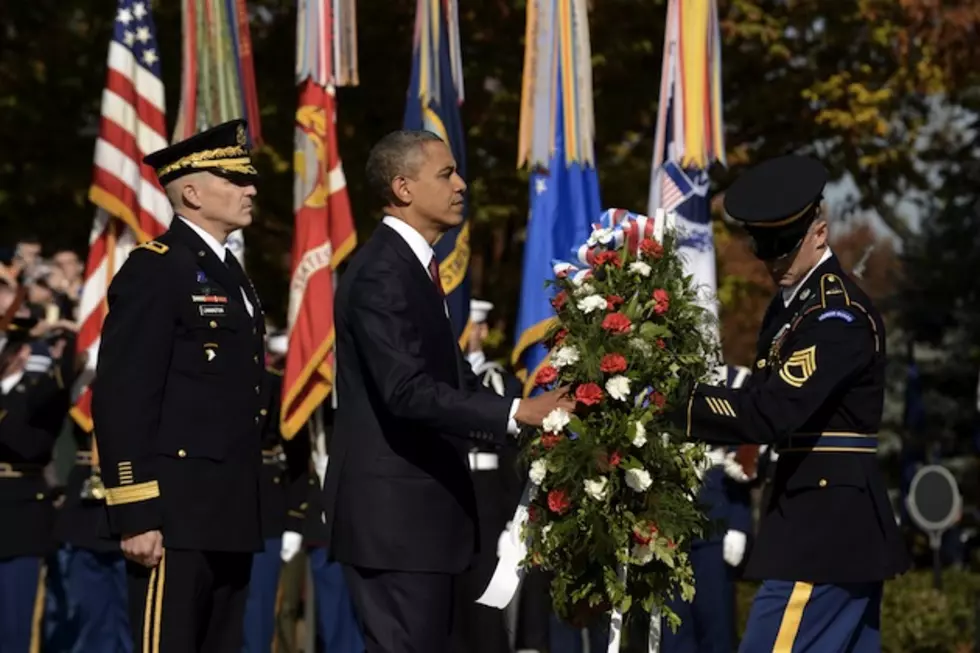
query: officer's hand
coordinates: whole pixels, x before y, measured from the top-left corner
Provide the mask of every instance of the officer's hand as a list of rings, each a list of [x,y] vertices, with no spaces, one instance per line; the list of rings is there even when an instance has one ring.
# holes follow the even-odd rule
[[[734,530],[728,530],[723,539],[723,558],[727,564],[733,567],[738,567],[741,563],[744,557],[746,547],[747,537],[745,533]]]
[[[282,536],[281,549],[280,555],[283,562],[288,563],[301,549],[303,541],[303,536],[299,533],[291,531],[285,531]]]
[[[163,556],[162,533],[158,530],[151,530],[143,533],[123,536],[121,540],[121,548],[124,556],[128,559],[149,568],[153,568],[159,563]]]
[[[575,400],[567,394],[569,386],[565,386],[538,395],[531,398],[521,399],[514,417],[515,421],[534,427],[540,427],[545,417],[555,409],[560,408],[570,413],[574,412],[576,405]]]

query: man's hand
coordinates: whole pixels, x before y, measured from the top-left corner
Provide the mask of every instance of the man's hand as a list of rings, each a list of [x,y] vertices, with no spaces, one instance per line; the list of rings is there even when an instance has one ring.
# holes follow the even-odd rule
[[[153,568],[159,563],[163,556],[162,533],[158,530],[151,530],[143,533],[123,536],[121,540],[121,547],[123,555],[128,559],[149,568]]]
[[[541,394],[531,398],[522,399],[514,416],[515,421],[534,427],[540,427],[546,416],[558,407],[570,413],[574,412],[576,405],[575,400],[567,394],[568,386],[564,386]]]

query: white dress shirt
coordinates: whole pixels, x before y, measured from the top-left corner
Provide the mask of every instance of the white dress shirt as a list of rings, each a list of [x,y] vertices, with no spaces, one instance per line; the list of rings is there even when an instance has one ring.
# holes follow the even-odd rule
[[[202,228],[180,215],[176,216],[188,226],[204,241],[220,260],[224,263],[226,259],[226,255],[233,255],[230,250]],[[247,296],[243,288],[240,287],[240,291],[247,310],[250,316],[254,317],[254,309]]]
[[[833,254],[831,250],[828,246],[821,258],[815,266],[797,283],[793,287],[782,289],[782,296],[785,308],[791,304],[799,290],[815,271],[818,268],[831,258]]]
[[[396,232],[409,246],[422,266],[427,276],[429,276],[429,265],[435,254],[430,244],[417,230],[402,220],[391,216],[385,216],[382,222]],[[517,412],[520,400],[514,399],[509,413],[508,430],[511,434],[517,434],[518,428],[514,416]],[[448,320],[448,309],[444,303],[444,307]]]

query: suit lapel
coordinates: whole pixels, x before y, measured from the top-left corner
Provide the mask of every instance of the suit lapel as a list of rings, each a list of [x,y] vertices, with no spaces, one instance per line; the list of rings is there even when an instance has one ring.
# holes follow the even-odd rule
[[[377,236],[383,239],[401,259],[417,289],[416,295],[419,301],[424,302],[428,311],[431,315],[430,325],[435,329],[443,332],[443,336],[453,348],[458,346],[452,331],[451,324],[445,312],[445,303],[432,280],[411,248],[399,234],[389,227],[382,223],[376,231]],[[459,357],[453,349],[449,349],[448,354],[454,356],[454,367],[457,372],[457,384],[462,387],[463,374],[460,368]]]

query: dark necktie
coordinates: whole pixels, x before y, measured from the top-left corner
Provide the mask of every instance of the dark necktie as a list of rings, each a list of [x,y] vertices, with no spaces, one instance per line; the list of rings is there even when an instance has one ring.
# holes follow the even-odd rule
[[[430,259],[428,267],[429,274],[440,296],[444,298],[445,296],[439,272],[439,266],[435,256]]]
[[[256,301],[251,297],[249,291],[251,284],[248,278],[238,260],[228,248],[225,252],[224,262],[231,272],[239,286],[239,294],[243,294],[247,297],[249,302],[253,305],[253,310],[256,305]]]

